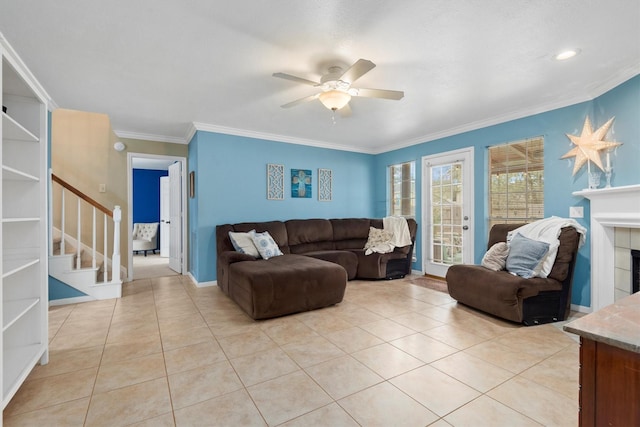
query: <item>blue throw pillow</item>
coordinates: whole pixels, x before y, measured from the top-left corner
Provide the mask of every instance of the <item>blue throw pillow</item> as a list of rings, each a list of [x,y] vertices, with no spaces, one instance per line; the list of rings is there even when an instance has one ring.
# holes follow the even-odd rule
[[[276,256],[283,255],[283,254],[274,240],[270,234],[266,231],[262,233],[255,233],[252,237],[255,245],[257,249],[260,254],[265,260]]]
[[[549,243],[533,240],[523,236],[518,232],[511,240],[509,247],[509,253],[506,262],[506,268],[510,273],[515,274],[524,278],[531,278],[537,276],[542,266],[542,263],[549,250]]]

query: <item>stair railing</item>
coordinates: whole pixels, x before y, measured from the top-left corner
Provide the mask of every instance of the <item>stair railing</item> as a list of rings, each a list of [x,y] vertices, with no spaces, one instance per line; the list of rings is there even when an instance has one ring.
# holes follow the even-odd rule
[[[112,211],[51,172],[52,193],[54,184],[60,185],[60,206],[55,206],[55,198],[51,197],[51,216],[54,227],[54,212],[59,212],[61,236],[60,249],[60,254],[65,254],[65,245],[67,214],[67,204],[73,204],[72,200],[66,200],[67,197],[76,197],[76,203],[77,217],[75,234],[76,242],[76,268],[81,269],[81,255],[83,240],[82,214],[87,208],[91,209],[91,263],[93,269],[97,268],[97,237],[102,237],[103,245],[103,274],[102,283],[108,283],[108,259],[106,255],[108,251],[108,224],[113,223],[113,251],[111,259],[111,282],[120,282],[120,268],[121,264],[120,245],[121,208],[116,205]],[[97,219],[99,210],[102,214],[103,230],[101,236],[98,235]],[[54,256],[53,239],[50,239],[49,253]],[[85,240],[88,233],[85,229]]]

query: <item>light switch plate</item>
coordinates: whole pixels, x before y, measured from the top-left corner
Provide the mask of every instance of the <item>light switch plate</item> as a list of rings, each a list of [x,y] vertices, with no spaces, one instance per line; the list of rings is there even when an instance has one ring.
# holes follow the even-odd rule
[[[582,218],[584,217],[583,208],[582,206],[574,206],[569,208],[569,217],[572,218]]]
[[[106,184],[99,184],[99,192],[101,193],[105,193],[106,191]]]

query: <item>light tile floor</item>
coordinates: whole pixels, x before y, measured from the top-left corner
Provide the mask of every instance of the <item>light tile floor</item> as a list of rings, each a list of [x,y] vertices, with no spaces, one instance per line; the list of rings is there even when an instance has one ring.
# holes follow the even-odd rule
[[[185,275],[138,280],[125,285],[122,299],[53,307],[49,311],[50,341],[50,364],[36,367],[4,412],[4,426],[124,426],[218,425],[223,426],[450,426],[577,426],[578,398],[578,345],[576,337],[562,332],[560,324],[520,327],[460,306],[447,295],[411,284],[411,278],[392,281],[351,281],[343,302],[333,307],[265,321],[252,321],[216,287],[196,288]]]

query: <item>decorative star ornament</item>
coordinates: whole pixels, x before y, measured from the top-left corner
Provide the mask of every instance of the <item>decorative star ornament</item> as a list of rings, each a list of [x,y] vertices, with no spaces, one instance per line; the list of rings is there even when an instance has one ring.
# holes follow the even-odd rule
[[[614,116],[602,126],[594,132],[592,128],[591,123],[588,116],[587,116],[580,136],[570,135],[566,136],[571,140],[575,147],[561,157],[563,159],[571,157],[575,157],[575,161],[572,175],[575,175],[578,170],[588,161],[592,162],[604,171],[599,152],[604,150],[613,148],[623,144],[618,142],[602,141],[606,135],[614,120]]]

